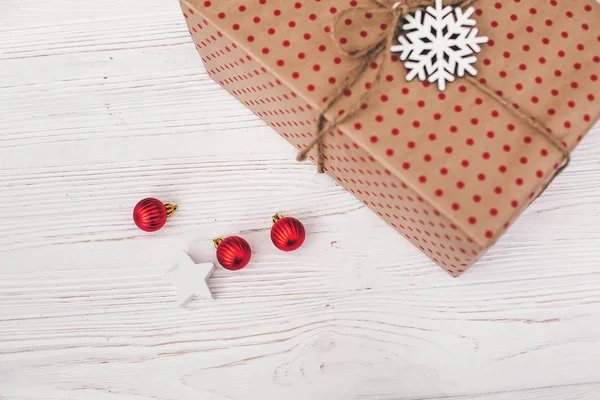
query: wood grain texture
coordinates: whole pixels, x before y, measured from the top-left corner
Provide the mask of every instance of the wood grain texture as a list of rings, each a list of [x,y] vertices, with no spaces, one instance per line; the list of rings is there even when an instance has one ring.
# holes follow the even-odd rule
[[[208,78],[188,36],[176,2],[163,0],[47,1],[3,0],[0,6],[0,201],[6,208],[0,216],[0,399],[115,399],[207,400],[300,399],[412,400],[421,399],[484,400],[597,400],[600,394],[600,125],[595,128],[575,153],[573,163],[479,264],[457,281],[450,278],[329,178],[316,175],[313,166],[294,162],[295,149]],[[239,233],[251,242],[255,255],[250,266],[237,274],[218,268],[210,282],[216,303],[196,301],[183,309],[177,309],[175,288],[161,278],[183,248],[197,261],[214,261],[213,236]],[[180,204],[179,211],[160,234],[142,234],[131,222],[132,206],[145,195]],[[303,249],[290,255],[279,252],[267,240],[271,214],[279,210],[304,221],[309,235]]]

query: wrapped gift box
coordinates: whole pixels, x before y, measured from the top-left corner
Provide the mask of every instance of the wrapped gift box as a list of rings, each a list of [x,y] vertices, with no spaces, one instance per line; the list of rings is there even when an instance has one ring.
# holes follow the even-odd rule
[[[435,85],[406,80],[406,69],[391,52],[383,54],[392,62],[376,59],[326,116],[331,121],[360,102],[365,91],[370,91],[369,100],[360,105],[361,110],[327,133],[324,140],[325,172],[346,188],[449,273],[457,277],[473,264],[505,231],[521,212],[542,192],[566,161],[565,150],[572,151],[600,117],[600,7],[592,0],[571,1],[559,0],[498,1],[480,0],[473,3],[479,33],[491,38],[478,57],[478,81],[492,90],[487,91],[465,79],[458,79],[441,94]],[[255,0],[187,0],[180,2],[191,34],[210,76],[300,150],[315,136],[317,121],[334,93],[360,62],[347,47],[363,45],[387,27],[385,8],[395,2],[362,0],[297,1]],[[342,32],[333,33],[338,14],[344,13]],[[382,81],[373,87],[372,82],[383,64]],[[532,116],[535,124],[522,115]],[[318,158],[313,150],[310,159]]]

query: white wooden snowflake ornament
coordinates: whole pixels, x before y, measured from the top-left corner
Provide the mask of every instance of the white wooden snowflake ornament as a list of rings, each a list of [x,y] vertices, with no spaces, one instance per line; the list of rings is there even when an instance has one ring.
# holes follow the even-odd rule
[[[208,285],[208,281],[215,269],[214,264],[210,263],[200,264],[196,264],[187,253],[182,251],[179,256],[178,267],[164,275],[165,279],[177,287],[178,295],[178,304],[181,308],[195,298],[199,297],[212,300],[213,298]]]
[[[455,76],[464,77],[466,72],[476,77],[478,71],[472,66],[477,60],[476,54],[481,52],[480,44],[488,43],[488,37],[478,36],[479,30],[475,27],[476,21],[470,18],[475,10],[472,6],[463,12],[461,7],[444,6],[442,0],[436,0],[435,7],[428,6],[425,13],[420,10],[411,15],[407,15],[402,28],[406,33],[398,38],[399,44],[391,47],[391,52],[400,53],[400,59],[409,72],[406,77],[407,81],[412,81],[416,76],[422,81],[437,82],[440,91],[445,91],[447,83],[455,81]]]

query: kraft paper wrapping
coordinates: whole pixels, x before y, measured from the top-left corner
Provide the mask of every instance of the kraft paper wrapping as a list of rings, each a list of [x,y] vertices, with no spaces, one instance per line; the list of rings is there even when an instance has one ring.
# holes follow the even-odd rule
[[[553,178],[565,155],[547,137],[475,86],[460,78],[441,94],[435,85],[405,81],[406,71],[395,55],[387,54],[393,61],[386,64],[382,82],[374,88],[369,85],[382,61],[378,59],[326,117],[331,120],[353,106],[368,88],[373,92],[358,114],[334,129],[325,138],[325,171],[453,276],[458,276],[471,266],[502,234]],[[181,3],[188,27],[209,75],[299,149],[305,148],[316,130],[316,120],[335,90],[359,61],[342,50],[372,39],[385,27],[385,17],[370,0],[293,1],[289,0],[216,1],[190,0]],[[491,38],[478,57],[478,79],[512,104],[538,120],[571,151],[600,118],[600,7],[593,0],[573,1],[558,0],[498,1],[480,0],[474,3],[480,34]],[[338,32],[339,44],[332,34],[335,15],[349,8],[353,10]]]

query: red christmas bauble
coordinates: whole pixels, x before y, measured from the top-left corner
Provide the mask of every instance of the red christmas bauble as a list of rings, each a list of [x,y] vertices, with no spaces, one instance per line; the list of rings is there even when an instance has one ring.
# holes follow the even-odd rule
[[[137,203],[135,207],[134,206],[133,217],[135,224],[142,230],[146,232],[154,232],[160,230],[165,225],[167,218],[173,214],[177,208],[177,206],[169,204],[163,204],[160,200],[152,198],[146,198]]]
[[[216,253],[218,262],[226,269],[234,271],[244,268],[249,262],[251,258],[251,250],[250,246],[246,240],[237,236],[232,236],[224,239],[215,239],[215,245],[217,249]]]
[[[303,224],[297,219],[290,217],[283,217],[278,214],[273,217],[274,224],[271,230],[271,239],[274,245],[279,249],[286,252],[293,251],[301,247],[305,240],[306,234]]]

